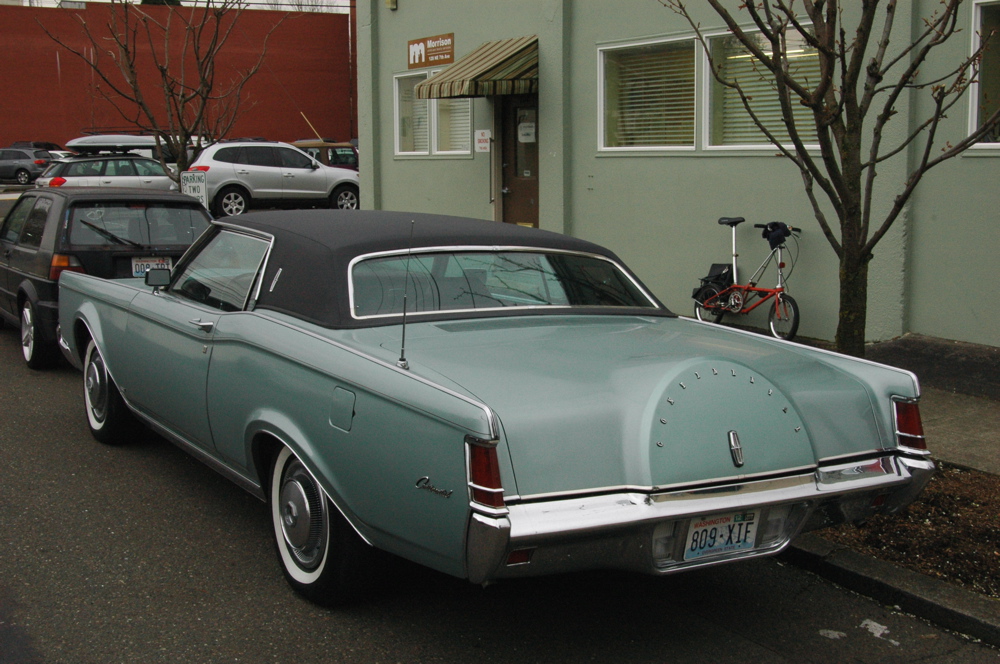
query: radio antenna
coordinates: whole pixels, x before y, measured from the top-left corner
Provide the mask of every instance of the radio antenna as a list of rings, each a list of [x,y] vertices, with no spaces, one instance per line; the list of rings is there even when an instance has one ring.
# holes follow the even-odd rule
[[[412,245],[415,220],[411,220],[411,225],[404,281],[402,329],[401,350],[400,357],[396,364],[400,368],[404,370],[409,370],[409,365],[405,357],[405,342],[406,328],[407,306],[407,296],[409,276],[409,270],[410,258],[412,254]]]

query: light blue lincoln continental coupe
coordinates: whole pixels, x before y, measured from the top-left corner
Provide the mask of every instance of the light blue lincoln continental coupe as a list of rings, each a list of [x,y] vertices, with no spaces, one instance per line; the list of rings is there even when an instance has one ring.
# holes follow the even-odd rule
[[[233,223],[214,223],[172,270],[153,269],[142,279],[105,279],[63,272],[59,296],[62,350],[83,373],[86,416],[95,439],[107,443],[127,442],[143,422],[269,504],[278,559],[291,586],[322,605],[343,602],[363,591],[374,547],[475,583],[579,569],[618,568],[657,575],[777,553],[802,531],[900,509],[911,502],[933,473],[920,422],[917,380],[908,372],[673,315],[608,249],[574,238],[505,224],[432,215],[355,211],[313,210],[254,214]]]

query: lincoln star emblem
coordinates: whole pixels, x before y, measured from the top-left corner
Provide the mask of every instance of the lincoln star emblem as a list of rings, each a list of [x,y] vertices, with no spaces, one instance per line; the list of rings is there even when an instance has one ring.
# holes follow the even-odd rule
[[[742,467],[744,464],[744,459],[742,447],[740,443],[737,431],[733,430],[728,432],[729,446],[733,462],[736,467]]]

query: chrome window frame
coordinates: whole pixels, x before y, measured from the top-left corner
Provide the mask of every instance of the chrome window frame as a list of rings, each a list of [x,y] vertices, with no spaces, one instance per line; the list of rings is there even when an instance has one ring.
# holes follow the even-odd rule
[[[570,255],[597,259],[610,264],[634,286],[646,299],[653,311],[665,311],[647,289],[619,262],[602,255],[588,252],[513,245],[497,246],[467,245],[446,245],[368,253],[357,256],[350,261],[347,272],[349,304],[352,319],[360,321],[399,318],[403,317],[403,312],[360,316],[356,315],[353,270],[358,264],[368,260],[389,257],[405,257],[414,255],[431,254],[487,253],[494,254],[506,252]],[[565,313],[566,311],[604,309],[611,311],[627,309],[632,310],[638,307],[623,307],[586,305],[515,305],[516,306],[454,309],[442,309],[431,311],[405,311],[406,318],[460,314],[500,312],[535,311],[541,310]]]

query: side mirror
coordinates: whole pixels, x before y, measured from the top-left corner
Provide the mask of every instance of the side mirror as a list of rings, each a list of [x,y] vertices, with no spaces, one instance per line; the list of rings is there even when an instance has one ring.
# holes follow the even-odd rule
[[[169,285],[171,276],[171,270],[164,268],[152,268],[147,270],[144,276],[145,284],[153,287],[155,292],[161,287]]]

